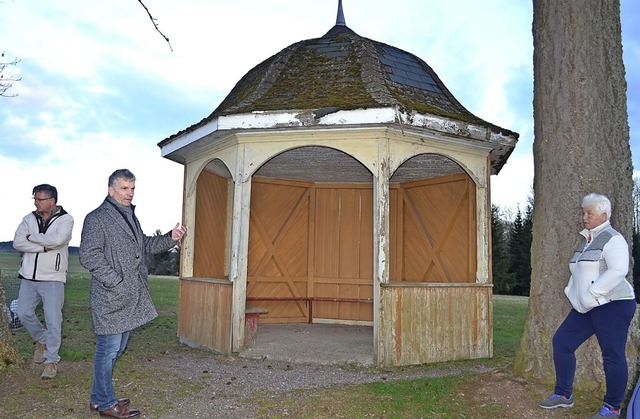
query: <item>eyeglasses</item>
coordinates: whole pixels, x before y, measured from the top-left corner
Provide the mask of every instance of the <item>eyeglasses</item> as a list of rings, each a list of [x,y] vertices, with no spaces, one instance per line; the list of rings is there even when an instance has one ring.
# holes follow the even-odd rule
[[[34,198],[36,197],[32,198],[36,201],[40,202],[48,200],[53,198],[54,197],[42,198]]]

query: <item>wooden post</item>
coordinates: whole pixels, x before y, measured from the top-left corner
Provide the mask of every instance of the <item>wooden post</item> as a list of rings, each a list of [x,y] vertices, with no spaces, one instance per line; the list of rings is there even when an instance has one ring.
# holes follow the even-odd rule
[[[244,346],[246,348],[250,348],[255,346],[257,339],[257,329],[258,327],[260,314],[267,314],[268,310],[264,308],[258,307],[247,307],[245,311],[245,323]]]

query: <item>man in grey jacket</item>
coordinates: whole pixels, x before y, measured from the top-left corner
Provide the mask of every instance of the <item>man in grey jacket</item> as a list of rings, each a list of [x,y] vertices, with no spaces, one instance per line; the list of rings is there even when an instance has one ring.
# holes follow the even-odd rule
[[[112,381],[112,374],[116,358],[124,352],[131,331],[158,316],[150,294],[147,279],[148,273],[146,261],[147,254],[167,251],[181,240],[187,229],[178,223],[171,232],[161,236],[145,236],[134,212],[135,206],[131,204],[135,189],[135,176],[128,169],[118,169],[108,178],[108,195],[100,206],[86,216],[82,231],[80,250],[80,263],[91,272],[90,308],[96,341],[96,351],[94,359],[94,377],[90,405],[91,411],[99,411],[102,417],[131,418],[141,415],[139,409],[130,409],[130,400],[126,398],[117,399]]]
[[[54,378],[57,373],[57,365],[60,360],[59,351],[61,344],[62,310],[64,302],[64,288],[68,267],[68,246],[71,239],[74,220],[62,207],[57,205],[58,194],[56,187],[46,184],[34,186],[32,191],[36,210],[26,215],[16,230],[13,243],[14,248],[23,254],[18,276],[21,280],[18,298],[18,316],[35,343],[34,362],[45,365],[41,378],[47,379]],[[36,306],[42,301],[46,329],[42,324],[35,313]]]

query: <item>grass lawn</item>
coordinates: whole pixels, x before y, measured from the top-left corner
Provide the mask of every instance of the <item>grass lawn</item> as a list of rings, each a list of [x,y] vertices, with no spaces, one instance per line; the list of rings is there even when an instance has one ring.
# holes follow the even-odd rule
[[[93,358],[95,347],[95,338],[92,330],[91,319],[89,311],[89,295],[90,277],[87,271],[79,263],[77,255],[70,255],[69,269],[65,291],[65,302],[63,310],[63,344],[60,351],[60,356],[66,360],[89,360]],[[156,320],[138,329],[135,335],[135,339],[143,339],[148,342],[144,347],[146,352],[155,355],[180,347],[176,339],[177,321],[177,308],[178,282],[176,277],[160,277],[150,276],[152,298],[155,303],[159,316]],[[3,285],[5,288],[7,304],[12,299],[17,297],[19,282],[17,278],[17,272],[20,261],[19,253],[6,253],[0,252],[0,267]],[[29,354],[33,351],[31,339],[26,331],[22,330],[15,335],[21,353]],[[42,319],[42,311],[39,305],[38,312]],[[137,346],[131,345],[132,349]]]
[[[457,402],[452,403],[450,396],[470,378],[466,373],[448,376],[411,380],[405,380],[350,386],[348,392],[343,388],[329,388],[304,397],[304,406],[293,396],[264,401],[267,409],[271,403],[290,404],[301,412],[299,417],[313,417],[313,412],[330,402],[333,407],[344,412],[344,417],[371,417],[369,412],[380,412],[379,417],[473,417],[465,406]],[[70,255],[70,267],[66,289],[64,310],[63,341],[60,356],[66,360],[91,363],[95,348],[95,342],[88,308],[90,279],[87,271],[78,264],[78,255]],[[139,343],[130,346],[131,360],[147,357],[156,357],[181,350],[176,337],[178,289],[178,281],[173,277],[153,277],[149,279],[153,298],[159,314],[159,318],[137,330],[133,338]],[[508,366],[514,356],[524,326],[527,298],[495,296],[494,301],[494,359],[488,360],[448,363],[452,369],[465,365],[481,362],[485,365]],[[16,278],[20,255],[13,253],[0,253],[0,266],[3,283],[9,294],[17,289],[18,282]],[[15,334],[20,351],[28,359],[33,351],[33,344],[27,332],[23,330]],[[78,384],[86,388],[88,383],[83,382]]]

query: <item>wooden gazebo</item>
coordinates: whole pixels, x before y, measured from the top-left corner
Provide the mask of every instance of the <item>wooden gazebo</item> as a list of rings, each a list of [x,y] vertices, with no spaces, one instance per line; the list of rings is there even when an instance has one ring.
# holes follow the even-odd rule
[[[239,352],[247,343],[245,329],[247,306],[265,308],[259,323],[287,323],[298,322],[373,325],[373,361],[379,365],[403,365],[492,356],[492,291],[490,267],[490,175],[498,173],[514,147],[519,135],[475,117],[455,99],[431,68],[418,57],[394,47],[359,36],[346,26],[340,2],[337,23],[325,36],[295,43],[251,69],[210,116],[159,143],[163,156],[184,165],[184,221],[190,228],[182,247],[178,335],[182,342],[226,353]]]

